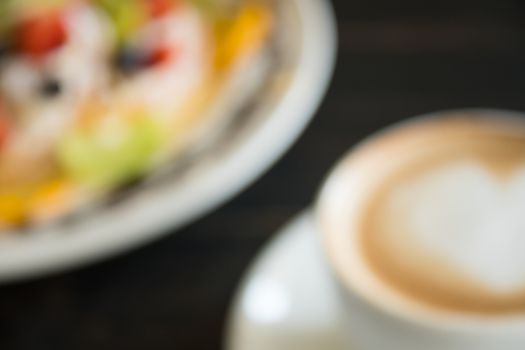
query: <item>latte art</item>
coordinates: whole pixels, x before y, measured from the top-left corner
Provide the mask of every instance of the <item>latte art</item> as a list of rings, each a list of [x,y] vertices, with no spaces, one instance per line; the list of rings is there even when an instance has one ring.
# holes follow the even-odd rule
[[[416,301],[435,307],[459,311],[482,313],[511,313],[525,310],[525,122],[493,119],[479,124],[459,118],[446,121],[446,129],[437,121],[419,127],[413,134],[400,132],[398,141],[403,147],[382,148],[381,142],[367,147],[375,152],[385,152],[384,160],[399,161],[383,174],[382,178],[362,202],[358,238],[363,258],[371,273],[385,285]],[[392,143],[396,135],[390,135]],[[417,147],[411,152],[409,146]]]

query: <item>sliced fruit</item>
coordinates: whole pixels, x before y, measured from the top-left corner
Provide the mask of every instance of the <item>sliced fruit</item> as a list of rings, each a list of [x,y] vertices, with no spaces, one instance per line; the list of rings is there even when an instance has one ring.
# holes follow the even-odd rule
[[[181,4],[181,0],[144,0],[148,11],[148,12],[151,17],[156,18],[164,16],[170,13],[174,9]]]
[[[26,206],[27,204],[23,197],[16,194],[6,193],[0,195],[0,228],[12,227],[20,224],[24,221],[26,212]]]
[[[147,19],[147,14],[142,3],[136,0],[127,1],[105,0],[95,0],[106,12],[110,17],[118,39],[121,44],[129,41],[145,22]]]
[[[216,56],[216,65],[218,69],[224,69],[235,63],[236,60],[253,54],[263,43],[269,33],[271,26],[271,16],[267,8],[261,5],[255,4],[250,4],[245,6],[231,24],[228,25],[225,33],[221,35],[217,49]]]
[[[231,5],[238,5],[238,0],[232,0],[234,1],[228,0],[225,1],[221,0],[190,0],[190,2],[206,15],[210,17],[215,19],[224,18],[230,17],[236,6]]]
[[[139,175],[148,167],[152,158],[163,142],[163,131],[156,121],[146,117],[132,119],[121,119],[115,118],[109,121],[103,121],[103,124],[94,124],[91,128],[75,130],[65,137],[59,148],[60,162],[66,173],[78,181],[87,185],[104,188],[115,185]]]
[[[31,218],[31,219],[39,222],[48,221],[61,215],[69,209],[73,200],[74,194],[74,187],[69,181],[62,179],[56,179],[44,184],[36,190],[29,202],[28,207],[28,214]]]
[[[55,179],[53,180],[46,180],[39,184],[34,184],[16,189],[10,190],[4,190],[0,195],[0,228],[10,228],[21,224],[29,220],[39,222],[48,221],[57,217],[66,212],[71,206],[73,200],[74,188],[69,181],[62,179]]]
[[[153,66],[161,65],[169,62],[176,58],[179,52],[177,48],[159,45],[160,46],[155,47],[150,50],[146,50],[129,46],[123,46],[117,53],[116,60],[117,67],[124,72],[130,73],[135,72],[141,69]]]
[[[39,57],[46,54],[63,45],[67,39],[67,33],[64,21],[61,13],[56,11],[40,13],[22,19],[17,25],[15,31],[17,49],[23,53],[35,57]]]
[[[30,13],[35,14],[40,12],[54,11],[66,7],[72,0],[0,0],[0,32],[4,32],[9,29],[11,29],[15,21],[24,16]]]
[[[177,57],[178,51],[176,48],[165,46],[159,46],[154,48],[150,54],[147,58],[145,62],[146,66],[151,66],[160,65],[171,61]]]
[[[10,133],[10,126],[8,120],[9,120],[8,113],[5,108],[1,101],[0,102],[0,151],[2,150],[3,146],[7,143]]]

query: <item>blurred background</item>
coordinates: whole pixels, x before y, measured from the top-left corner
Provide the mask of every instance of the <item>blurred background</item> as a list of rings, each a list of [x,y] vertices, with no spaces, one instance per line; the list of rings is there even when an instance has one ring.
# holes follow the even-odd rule
[[[520,0],[443,0],[439,1],[333,0],[338,19],[339,53],[335,76],[325,100],[308,130],[287,155],[265,176],[241,195],[210,215],[175,234],[133,252],[81,270],[28,282],[0,286],[0,349],[220,349],[228,310],[236,287],[245,270],[258,251],[286,221],[310,205],[323,178],[334,162],[351,146],[377,129],[404,118],[440,109],[464,107],[489,107],[525,110],[525,3]]]

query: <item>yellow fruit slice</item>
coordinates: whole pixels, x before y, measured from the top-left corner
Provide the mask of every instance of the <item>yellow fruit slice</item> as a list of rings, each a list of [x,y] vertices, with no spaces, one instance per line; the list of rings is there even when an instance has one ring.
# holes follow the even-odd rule
[[[27,203],[22,196],[16,194],[8,193],[0,194],[0,228],[7,228],[21,224],[24,221],[26,213],[26,207]]]
[[[56,179],[40,187],[33,195],[28,204],[28,214],[31,218],[32,221],[41,222],[48,221],[61,215],[67,211],[72,205],[74,193],[74,186],[68,181],[61,179]]]
[[[216,55],[216,68],[220,70],[226,69],[233,64],[239,59],[254,54],[261,46],[270,32],[272,19],[269,10],[265,6],[258,4],[247,4],[240,12],[223,35],[219,40]]]

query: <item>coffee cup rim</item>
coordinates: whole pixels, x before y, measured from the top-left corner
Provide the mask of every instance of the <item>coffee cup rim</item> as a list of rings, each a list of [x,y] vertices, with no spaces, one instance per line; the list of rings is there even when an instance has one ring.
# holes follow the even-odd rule
[[[487,332],[493,333],[522,332],[525,328],[525,312],[513,314],[493,315],[442,310],[414,301],[409,301],[407,297],[393,296],[391,291],[380,293],[371,293],[370,287],[362,287],[353,279],[342,265],[343,261],[348,262],[337,248],[337,244],[332,236],[344,237],[345,232],[341,232],[332,221],[333,217],[327,218],[334,212],[334,206],[344,204],[334,200],[334,196],[340,197],[337,190],[343,184],[341,177],[352,167],[355,155],[366,146],[378,140],[383,136],[411,126],[438,120],[456,115],[466,115],[479,116],[489,119],[496,118],[500,119],[517,120],[525,126],[525,112],[502,109],[482,108],[462,108],[430,112],[402,120],[379,130],[366,137],[348,150],[336,163],[327,174],[316,197],[314,208],[314,215],[323,251],[331,270],[335,273],[336,278],[345,291],[351,294],[377,311],[383,312],[389,316],[407,322],[425,326],[432,329],[439,329],[448,331]],[[388,297],[387,301],[379,296]]]

